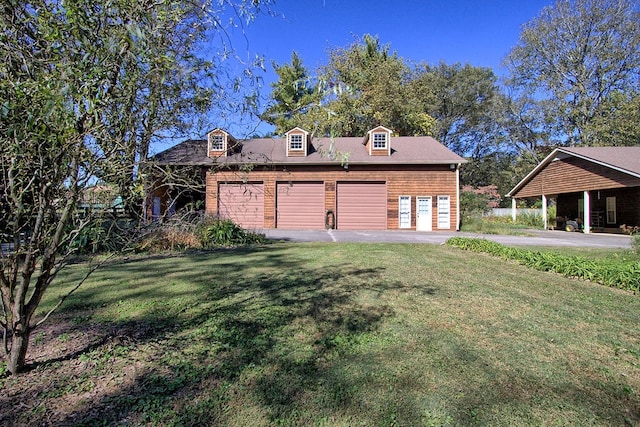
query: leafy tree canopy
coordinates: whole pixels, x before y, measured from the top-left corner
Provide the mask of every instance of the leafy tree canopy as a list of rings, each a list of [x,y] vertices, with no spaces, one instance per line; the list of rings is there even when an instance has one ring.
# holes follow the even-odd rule
[[[543,9],[540,15],[524,26],[519,42],[506,59],[510,72],[508,85],[515,89],[519,98],[527,99],[528,108],[523,111],[525,115],[533,116],[529,109],[542,111],[543,119],[530,125],[543,137],[542,144],[593,145],[599,139],[590,137],[589,131],[595,131],[598,126],[592,123],[599,117],[610,116],[610,108],[617,106],[621,108],[623,104],[616,104],[617,93],[636,92],[638,87],[640,71],[640,15],[637,4],[628,0],[559,0],[553,5]]]

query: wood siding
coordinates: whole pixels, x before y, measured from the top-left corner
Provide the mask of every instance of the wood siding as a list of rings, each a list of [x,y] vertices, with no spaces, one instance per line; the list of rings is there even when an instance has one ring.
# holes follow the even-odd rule
[[[607,167],[575,157],[570,157],[565,159],[553,161],[537,174],[513,196],[519,198],[534,197],[538,196],[594,190],[600,190],[640,186],[640,179]]]
[[[260,170],[256,169],[250,172],[223,171],[207,172],[206,212],[211,215],[218,215],[217,193],[218,183],[231,182],[260,182],[264,184],[264,227],[269,228],[276,228],[276,182],[323,182],[325,190],[324,213],[331,209],[338,217],[336,194],[337,183],[346,181],[363,182],[385,182],[387,187],[387,229],[397,229],[399,196],[404,195],[411,196],[411,203],[414,204],[417,196],[431,196],[435,202],[438,195],[449,195],[451,202],[451,230],[456,230],[457,206],[456,170],[450,170],[448,165],[350,165],[346,168],[339,165],[328,166],[296,165],[287,165],[286,168],[276,165]],[[437,225],[437,210],[434,202],[433,217],[433,230]],[[412,209],[411,228],[416,229],[415,209]]]

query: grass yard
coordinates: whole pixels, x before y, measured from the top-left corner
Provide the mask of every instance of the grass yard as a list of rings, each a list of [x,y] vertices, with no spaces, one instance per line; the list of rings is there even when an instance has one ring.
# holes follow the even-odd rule
[[[111,264],[95,273],[43,330],[34,334],[30,353],[33,370],[18,377],[1,377],[0,418],[1,425],[78,425],[357,426],[538,425],[640,425],[640,297],[619,290],[536,271],[482,254],[476,254],[445,246],[388,244],[273,244],[253,249],[225,250],[209,253],[135,258]],[[76,265],[50,294],[42,309],[52,305],[54,297],[83,273]]]

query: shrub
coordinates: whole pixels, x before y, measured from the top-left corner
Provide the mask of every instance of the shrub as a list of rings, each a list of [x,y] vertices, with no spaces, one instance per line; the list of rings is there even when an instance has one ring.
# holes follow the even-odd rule
[[[631,243],[632,248],[635,254],[635,255],[640,257],[640,234],[639,234],[632,236]]]
[[[543,271],[552,271],[568,277],[574,277],[599,283],[608,286],[632,291],[636,293],[640,292],[640,263],[632,261],[621,260],[619,261],[605,260],[597,262],[576,256],[570,256],[549,252],[540,252],[517,248],[507,247],[495,242],[484,239],[454,237],[447,240],[446,244],[461,249],[485,253],[505,259],[513,260],[528,267]]]
[[[265,239],[264,235],[245,230],[240,227],[228,219],[223,220],[217,219],[210,223],[203,224],[199,234],[202,247],[207,248],[218,246],[232,246],[264,243]]]

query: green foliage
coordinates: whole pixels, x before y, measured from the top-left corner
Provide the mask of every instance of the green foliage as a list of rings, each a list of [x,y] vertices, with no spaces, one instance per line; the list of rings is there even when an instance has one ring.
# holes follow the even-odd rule
[[[559,0],[552,6],[545,7],[539,15],[523,27],[518,45],[512,50],[507,59],[507,63],[510,68],[510,84],[518,93],[513,110],[524,125],[523,140],[537,139],[546,146],[552,138],[557,138],[557,143],[574,145],[579,144],[588,145],[604,142],[590,139],[590,134],[607,134],[603,129],[594,128],[594,118],[610,116],[612,98],[618,92],[637,92],[637,77],[640,69],[640,16],[636,2],[625,0]],[[532,137],[526,134],[538,134]]]
[[[467,232],[473,232],[485,234],[500,235],[526,235],[530,226],[513,222],[510,216],[475,216],[462,223],[461,230]]]
[[[480,218],[490,211],[489,204],[490,199],[489,195],[471,191],[462,191],[460,194],[460,206],[461,220],[462,224],[470,223],[474,219]]]
[[[234,246],[265,243],[265,235],[245,230],[240,227],[228,219],[223,220],[219,219],[212,222],[214,223],[205,223],[200,230],[201,243],[204,248],[209,248],[219,246]]]
[[[532,251],[519,248],[507,247],[498,243],[484,239],[455,237],[447,240],[447,245],[457,247],[461,249],[484,253],[510,260],[514,260],[528,267],[543,271],[552,271],[568,277],[574,277],[599,283],[608,286],[632,291],[640,294],[640,263],[637,259],[613,261],[609,259],[605,261],[596,261],[577,256],[567,256],[557,253]]]
[[[637,235],[632,236],[631,243],[633,250],[636,255],[636,256],[640,257],[640,234],[635,234]]]
[[[310,76],[298,55],[294,50],[291,57],[291,64],[278,65],[273,62],[273,68],[278,76],[279,80],[271,84],[272,90],[270,97],[273,102],[261,116],[262,119],[276,126],[275,133],[281,135],[297,126],[301,125],[301,116],[318,104],[323,95],[320,86],[312,84]]]

